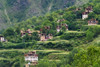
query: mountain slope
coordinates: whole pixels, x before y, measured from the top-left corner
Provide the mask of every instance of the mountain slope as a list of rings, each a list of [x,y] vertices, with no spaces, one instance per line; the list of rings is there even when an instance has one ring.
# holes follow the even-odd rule
[[[13,22],[19,22],[26,19],[31,17],[34,16],[38,16],[46,14],[46,13],[54,11],[59,9],[63,9],[73,5],[81,2],[82,4],[87,3],[82,1],[83,0],[0,0],[0,25],[4,25],[4,26],[0,28],[0,29],[4,27],[5,28],[6,27],[5,23],[11,24],[11,22],[15,23]]]

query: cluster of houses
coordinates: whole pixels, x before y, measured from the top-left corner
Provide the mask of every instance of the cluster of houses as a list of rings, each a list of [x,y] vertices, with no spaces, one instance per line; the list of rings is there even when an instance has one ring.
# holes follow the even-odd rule
[[[60,19],[56,22],[58,23],[61,23],[60,26],[59,24],[56,28],[57,32],[60,32],[62,30],[62,26],[63,27],[67,28],[65,29],[68,30],[68,25],[66,23],[62,23],[61,22],[65,21],[65,19]]]
[[[82,18],[83,20],[87,18],[88,18],[88,14],[91,12],[93,12],[93,10],[92,6],[87,6],[89,7],[85,8],[85,10],[82,14]],[[47,41],[48,39],[52,39],[53,37],[53,35],[51,34],[47,35],[42,33],[41,35],[40,33],[40,41]],[[61,31],[63,26],[65,26],[66,30],[68,30],[68,25],[64,23],[62,23],[62,24],[57,26],[56,28],[57,32],[60,32]],[[88,25],[97,25],[98,23],[99,22],[95,19],[91,19],[88,21]],[[57,23],[65,21],[65,19],[59,19],[57,22]],[[48,26],[46,27],[44,28],[50,30],[50,26]],[[77,8],[76,11],[81,10],[81,8]],[[39,30],[42,31],[42,29]]]
[[[65,19],[59,19],[57,22],[57,23],[65,21]]]
[[[93,12],[93,10],[92,6],[88,6],[90,7],[85,8],[85,12],[82,13],[82,18],[83,20],[87,18],[88,18],[88,14],[91,12]]]
[[[37,65],[38,63],[38,54],[37,56],[36,51],[31,51],[31,52],[24,54],[25,62],[28,62],[28,66],[31,65]]]
[[[46,41],[50,39],[53,39],[53,35],[52,34],[40,33],[44,30],[42,29],[41,28],[39,33],[40,39],[40,41]],[[49,26],[45,26],[44,29],[46,30],[50,30],[52,28]]]
[[[41,41],[46,41],[50,39],[53,39],[53,34],[48,34],[48,35],[44,33],[40,33],[39,32],[40,40]],[[68,30],[68,25],[65,23],[63,23],[61,24],[56,27],[56,31],[59,32],[62,30],[62,26],[63,27],[67,28],[65,29]],[[45,30],[50,30],[50,26],[45,26],[45,28],[44,26]],[[65,20],[63,19],[59,20],[56,22],[61,22]],[[41,29],[40,29],[40,32],[44,31]]]
[[[89,7],[85,8],[85,12],[82,13],[82,18],[83,20],[87,18],[88,18],[88,14],[91,12],[93,12],[93,10],[92,6],[87,6]],[[99,22],[95,19],[91,19],[88,21],[88,25],[97,25],[98,23]]]
[[[27,62],[29,62],[28,65],[32,64],[33,65],[37,65],[38,63],[38,54],[37,56],[36,51],[32,51],[34,52],[30,52],[24,55],[26,63]],[[52,34],[48,34],[48,35],[44,33],[40,33],[44,30],[42,29],[41,28],[39,32],[38,30],[39,38],[40,36],[40,41],[47,41],[49,39],[53,39],[53,35]],[[88,18],[88,14],[91,12],[93,12],[93,10],[91,6],[89,7],[88,7],[84,10],[86,11],[82,13],[82,19],[84,19]],[[67,28],[65,29],[68,30],[68,25],[66,23],[62,23],[56,27],[56,31],[59,32],[62,30],[62,26],[63,27]],[[91,19],[88,21],[88,25],[97,25],[98,23],[99,22],[95,19]],[[29,29],[26,31],[21,31],[21,35],[22,37],[27,33],[29,34],[27,35],[31,35],[33,32]],[[45,26],[44,28],[45,30],[49,30],[52,28],[49,26]],[[65,21],[64,19],[61,19],[57,21],[57,23]],[[0,38],[1,40],[4,41],[4,39],[2,36],[2,40],[1,37]],[[80,8],[76,10],[81,10],[81,8]]]
[[[47,41],[48,39],[52,39],[53,37],[53,35],[51,34],[45,35],[47,34],[39,33],[43,30],[41,28],[40,31],[35,31],[38,32],[39,38],[40,36],[40,41]],[[25,31],[21,30],[21,37],[23,37],[27,34],[30,36],[32,36],[33,31],[30,29],[29,29]],[[46,29],[50,29],[50,27],[48,26],[43,27]]]
[[[48,30],[52,29],[51,28],[50,26],[45,26],[44,28],[39,30],[38,32],[39,38],[40,36],[40,41],[46,41],[50,39],[53,39],[53,34],[50,34],[42,33],[43,29]],[[65,23],[60,23],[66,20],[64,19],[60,19],[56,22],[61,24],[57,25],[56,30],[58,32],[60,32],[62,30],[62,26],[63,27],[67,28],[65,29],[68,30],[68,25]],[[89,7],[85,8],[85,10],[82,14],[82,18],[83,20],[87,18],[88,18],[88,14],[91,12],[93,12],[93,10],[92,6],[87,6]],[[21,30],[21,36],[24,37],[26,33],[31,36],[33,32],[33,30],[32,32],[29,28],[28,30],[24,31]],[[95,19],[91,19],[88,21],[88,25],[97,25],[98,23],[99,22]],[[81,10],[81,8],[76,8],[76,12],[77,11]]]
[[[44,30],[40,29],[40,31],[37,31],[39,35],[40,39],[40,41],[47,41],[49,39],[53,39],[53,34],[50,34],[40,33]],[[68,25],[65,23],[60,23],[66,20],[64,19],[60,19],[56,22],[61,24],[57,25],[56,30],[58,32],[60,32],[62,30],[62,26],[63,27],[67,28],[65,29],[68,30]],[[90,7],[85,8],[85,10],[82,14],[82,18],[83,20],[87,18],[88,18],[88,14],[91,12],[93,12],[93,10],[92,6],[88,6]],[[24,37],[27,33],[30,37],[32,35],[33,31],[30,29],[29,29],[25,31],[21,30],[20,33],[21,31],[21,37]],[[95,19],[91,19],[88,21],[88,25],[97,25],[98,23],[99,22]],[[0,42],[6,42],[7,40],[2,36],[0,36]],[[44,29],[46,30],[50,30],[52,28],[49,26],[45,26]],[[81,10],[81,8],[77,8],[76,11]]]

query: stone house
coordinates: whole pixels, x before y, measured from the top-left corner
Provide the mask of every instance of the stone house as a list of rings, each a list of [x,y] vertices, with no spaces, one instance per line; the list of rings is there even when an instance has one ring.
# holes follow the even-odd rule
[[[76,8],[76,9],[72,11],[75,12],[82,10],[81,9],[83,8]]]
[[[46,30],[50,30],[50,26],[46,26],[44,27]]]
[[[88,21],[88,25],[97,25],[98,23],[98,21],[96,19],[92,19]]]
[[[82,18],[83,20],[87,18],[88,18],[88,16],[89,12],[83,12],[82,14]]]
[[[67,31],[68,29],[68,25],[65,23],[62,24],[57,26],[56,28],[57,32],[60,32],[62,27],[65,26]]]
[[[88,18],[88,14],[91,12],[93,12],[93,10],[92,6],[88,6],[90,7],[85,8],[85,12],[82,13],[82,18],[83,20],[87,18]]]
[[[61,25],[66,27],[66,30],[68,30],[68,26],[65,22],[64,24]]]
[[[53,35],[51,34],[49,34],[49,39],[53,39]]]
[[[85,11],[86,12],[90,12],[88,13],[93,12],[93,10],[92,6],[90,6],[86,8]]]
[[[21,37],[24,37],[27,32],[29,36],[31,36],[33,32],[34,31],[32,31],[29,29],[25,31],[21,30]]]
[[[40,34],[40,41],[46,41],[50,39],[53,39],[53,35],[51,34],[45,35],[47,34]]]
[[[76,8],[76,12],[77,11],[81,10],[81,8]]]
[[[0,36],[0,42],[6,42],[7,40],[2,36]]]
[[[25,32],[21,30],[21,37],[24,37],[26,33],[27,32]]]
[[[32,33],[31,29],[29,29],[25,32],[29,34],[27,35],[30,35],[31,36],[33,32]]]
[[[58,25],[56,29],[58,33],[59,32],[61,31],[61,26]]]
[[[32,51],[28,53],[27,53],[24,55],[25,61],[30,63],[31,64],[36,65],[38,62],[38,54],[37,56],[36,51]]]
[[[44,34],[40,34],[40,41],[46,41],[46,35]]]
[[[59,19],[57,22],[57,23],[65,21],[65,19]]]
[[[47,41],[49,39],[53,39],[53,35],[51,34],[49,34],[45,36],[45,40]]]

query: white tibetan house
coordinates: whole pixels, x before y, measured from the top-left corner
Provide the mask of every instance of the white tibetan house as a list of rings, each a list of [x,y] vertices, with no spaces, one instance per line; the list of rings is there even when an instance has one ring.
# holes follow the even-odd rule
[[[88,14],[90,13],[86,12],[83,12],[82,17],[83,20],[87,18],[88,18]]]
[[[30,62],[32,64],[36,65],[38,62],[38,54],[37,56],[36,51],[31,51],[33,52],[30,52],[24,55],[25,59],[26,62]]]

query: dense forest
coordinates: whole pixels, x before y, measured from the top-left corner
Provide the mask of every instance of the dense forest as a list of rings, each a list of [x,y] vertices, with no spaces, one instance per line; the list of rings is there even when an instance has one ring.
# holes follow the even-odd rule
[[[92,0],[87,3],[81,6],[78,6],[78,7],[74,5],[68,8],[62,9],[48,13],[43,16],[33,16],[33,17],[26,20],[20,21],[19,23],[15,23],[14,26],[10,27],[3,31],[2,31],[0,36],[2,36],[7,40],[4,42],[0,42],[0,67],[24,67],[26,62],[25,62],[24,58],[24,54],[30,51],[36,50],[39,57],[39,60],[37,65],[36,66],[37,67],[100,67],[100,1],[98,0]],[[83,15],[87,8],[91,9],[93,11],[89,12],[88,13],[88,17],[84,19],[82,19]],[[51,38],[46,39],[48,40],[43,41],[43,38],[40,36],[44,36],[48,37],[51,36]],[[96,25],[89,25],[90,22],[89,21],[96,23]],[[30,67],[34,67],[34,66],[30,66]],[[76,1],[79,2],[78,0]],[[28,31],[30,32],[27,32]]]

